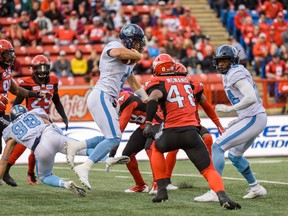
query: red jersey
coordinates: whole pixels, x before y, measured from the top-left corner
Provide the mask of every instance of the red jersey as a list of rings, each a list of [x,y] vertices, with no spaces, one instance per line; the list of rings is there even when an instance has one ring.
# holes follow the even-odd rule
[[[146,103],[143,103],[141,99],[133,94],[133,93],[125,91],[121,91],[118,97],[118,102],[120,106],[120,116],[119,121],[120,125],[120,129],[123,133],[128,123],[129,122],[138,124],[143,129],[144,129],[146,118]],[[161,112],[157,112],[157,113],[154,119],[153,118],[153,123],[157,124],[161,123],[163,118],[161,114]]]
[[[0,69],[0,77],[1,75],[0,82],[0,94],[4,94],[7,98],[8,94],[8,92],[11,86],[11,80],[12,78],[11,71],[10,67],[6,69],[3,69],[1,66]]]
[[[278,76],[279,77],[280,77],[284,76],[286,69],[287,66],[286,65],[285,61],[281,60],[276,64],[274,61],[271,61],[267,64],[265,69],[266,73],[272,73]]]
[[[192,80],[194,81],[190,80],[192,84],[194,87],[194,92],[196,107],[197,111],[196,112],[196,117],[198,121],[199,125],[200,123],[200,119],[198,111],[199,103],[201,97],[204,91],[204,87],[202,83],[198,81]]]
[[[149,95],[155,89],[159,90],[163,93],[163,97],[159,101],[164,114],[164,128],[173,128],[189,126],[199,126],[198,120],[196,116],[197,110],[194,95],[193,88],[190,81],[186,77],[182,76],[156,76],[158,77],[153,77],[150,81],[146,83],[146,90]]]
[[[54,95],[54,90],[56,85],[57,87],[58,83],[58,78],[55,76],[51,76],[50,74],[50,79],[48,83],[40,85],[36,83],[32,77],[26,77],[20,78],[18,79],[19,85],[20,86],[24,88],[32,91],[35,92],[43,91],[48,92],[52,95]],[[36,108],[43,108],[47,114],[49,114],[51,102],[53,96],[49,98],[26,98],[26,106],[29,111]]]

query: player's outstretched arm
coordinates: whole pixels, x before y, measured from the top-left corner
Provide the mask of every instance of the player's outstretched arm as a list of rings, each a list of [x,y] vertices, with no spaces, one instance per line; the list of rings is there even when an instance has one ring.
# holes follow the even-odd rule
[[[135,49],[119,48],[114,48],[110,50],[109,51],[109,56],[125,60],[128,59],[132,59],[137,61],[141,59],[143,57],[141,53],[140,53],[136,50]]]
[[[25,98],[32,97],[38,98],[39,97],[39,93],[30,91],[21,87],[18,86],[15,82],[16,81],[11,80],[11,86],[9,90],[12,94],[17,95],[19,95]]]
[[[10,138],[6,143],[6,145],[0,161],[0,180],[4,179],[3,178],[4,173],[6,169],[6,165],[7,166],[10,155],[14,148],[16,144],[16,141],[14,139]]]
[[[144,101],[144,102],[148,100],[148,96],[144,89],[142,87],[140,83],[136,78],[134,74],[131,74],[128,78],[127,76],[127,81],[129,85],[136,94],[140,97],[141,97],[142,101]]]

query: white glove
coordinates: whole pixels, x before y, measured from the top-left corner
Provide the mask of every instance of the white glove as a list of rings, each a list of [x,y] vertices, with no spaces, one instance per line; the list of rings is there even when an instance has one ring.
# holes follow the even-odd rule
[[[240,121],[240,119],[238,118],[235,119],[229,122],[227,128],[233,127],[232,126]]]
[[[215,108],[215,111],[218,112],[230,112],[234,110],[235,109],[231,106],[228,106],[224,104],[217,104]]]

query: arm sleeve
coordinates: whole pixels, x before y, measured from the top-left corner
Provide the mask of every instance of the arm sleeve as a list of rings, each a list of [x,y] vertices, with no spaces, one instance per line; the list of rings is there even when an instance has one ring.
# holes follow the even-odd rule
[[[137,106],[137,102],[135,101],[133,102],[127,106],[125,108],[121,113],[121,115],[119,119],[120,129],[122,133],[125,129],[131,117],[134,110]]]
[[[62,118],[63,119],[67,119],[67,117],[65,113],[64,108],[60,100],[60,98],[58,92],[58,87],[56,84],[54,87],[54,94],[52,100],[55,105],[55,107],[57,111],[60,115]]]
[[[239,89],[239,90],[244,96],[240,102],[232,106],[234,110],[241,110],[246,108],[250,106],[257,101],[257,100],[254,88],[253,87],[249,82],[247,79],[242,79],[240,80],[234,84],[235,87]]]
[[[19,104],[21,104],[25,98],[22,96],[18,94],[13,103],[13,106]],[[31,90],[31,87],[24,86],[20,86],[23,87],[24,89]]]
[[[207,115],[213,122],[216,126],[219,126],[220,125],[220,121],[217,114],[216,113],[214,109],[210,103],[206,100],[202,103],[201,104],[201,105]]]

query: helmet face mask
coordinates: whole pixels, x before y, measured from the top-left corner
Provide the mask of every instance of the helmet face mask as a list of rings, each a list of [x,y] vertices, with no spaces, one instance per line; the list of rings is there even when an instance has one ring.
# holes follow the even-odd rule
[[[216,68],[216,70],[222,74],[226,74],[232,66],[238,64],[239,62],[239,57],[238,55],[239,53],[235,47],[228,45],[223,45],[218,48],[217,49],[215,54],[213,58],[213,64]]]
[[[50,63],[48,59],[44,56],[42,55],[38,55],[34,57],[31,63],[32,65],[31,69],[33,76],[38,82],[42,83],[46,81],[46,77],[47,79],[49,77],[50,69]]]
[[[13,46],[12,45],[9,41],[5,40],[0,40],[0,63],[5,66],[8,67],[13,65],[16,58]]]
[[[25,106],[18,104],[14,106],[13,106],[10,111],[10,119],[11,123],[13,121],[23,114],[28,112],[27,108]]]
[[[145,43],[144,32],[141,27],[135,24],[128,24],[124,26],[121,29],[119,36],[120,39],[127,49],[135,49],[140,52],[142,52],[145,45]]]

